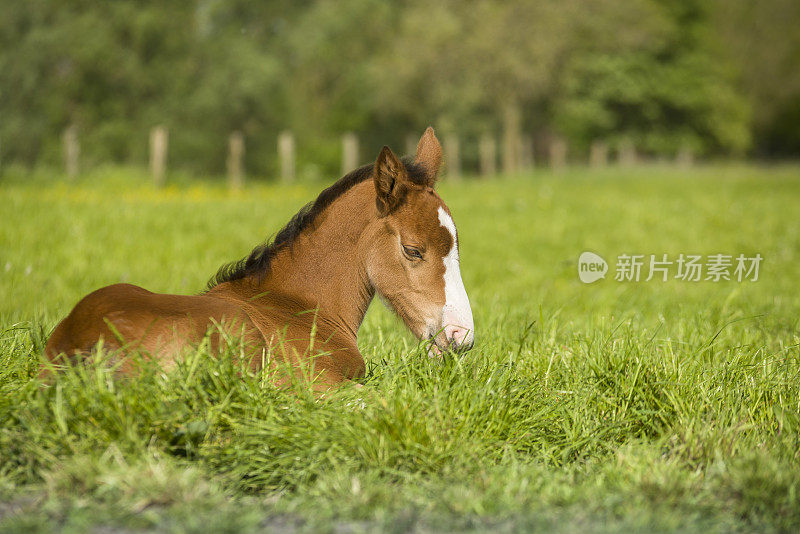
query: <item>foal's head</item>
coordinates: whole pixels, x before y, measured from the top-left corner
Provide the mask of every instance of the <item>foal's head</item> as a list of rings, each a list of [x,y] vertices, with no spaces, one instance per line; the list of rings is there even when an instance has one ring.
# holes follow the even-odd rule
[[[374,180],[378,217],[372,234],[367,257],[367,271],[371,282],[379,295],[397,312],[407,325],[419,338],[433,340],[432,352],[439,353],[444,349],[467,350],[472,346],[474,338],[474,324],[469,300],[460,275],[458,234],[448,207],[433,189],[441,162],[441,147],[432,130],[428,128],[419,143],[414,163],[407,167],[385,146],[375,163]]]

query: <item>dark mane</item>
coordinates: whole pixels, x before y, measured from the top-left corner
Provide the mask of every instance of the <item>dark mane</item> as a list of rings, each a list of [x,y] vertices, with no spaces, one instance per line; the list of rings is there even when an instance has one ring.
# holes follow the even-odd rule
[[[312,225],[317,216],[336,199],[354,186],[372,177],[374,169],[374,164],[368,164],[349,173],[321,192],[316,199],[299,210],[282,229],[278,231],[272,239],[254,248],[248,256],[238,261],[223,265],[213,277],[208,281],[208,290],[223,283],[242,279],[253,276],[263,277],[267,275],[271,261],[280,250],[291,245],[300,233]],[[403,158],[403,162],[410,180],[415,184],[422,185],[426,184],[426,169],[421,165],[412,162],[410,158]]]

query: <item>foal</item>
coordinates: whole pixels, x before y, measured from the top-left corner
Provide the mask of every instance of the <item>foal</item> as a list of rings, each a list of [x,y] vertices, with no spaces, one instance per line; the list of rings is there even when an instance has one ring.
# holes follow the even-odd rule
[[[222,325],[227,331],[241,335],[252,354],[279,349],[284,359],[295,365],[305,360],[312,361],[318,391],[364,375],[365,363],[356,343],[358,329],[375,294],[381,296],[418,338],[432,341],[431,352],[438,354],[447,349],[470,349],[474,340],[472,312],[459,269],[458,234],[449,210],[434,189],[442,158],[441,147],[430,127],[419,141],[414,161],[401,162],[387,146],[382,149],[375,164],[359,168],[320,193],[317,199],[297,213],[272,242],[258,247],[245,259],[220,269],[204,294],[193,296],[157,294],[126,283],[101,288],[83,298],[53,332],[44,352],[53,361],[59,356],[78,357],[88,354],[101,338],[111,350],[141,350],[168,368],[185,349],[198,346],[212,325]],[[121,371],[132,374],[131,361],[122,361]],[[219,333],[211,339],[213,347],[220,345]],[[252,358],[253,367],[260,367],[262,358]]]

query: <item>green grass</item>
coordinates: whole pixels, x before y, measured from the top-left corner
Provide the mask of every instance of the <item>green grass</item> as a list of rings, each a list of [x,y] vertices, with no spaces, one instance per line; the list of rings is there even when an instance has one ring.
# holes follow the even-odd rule
[[[226,358],[215,360],[200,350],[168,377],[148,368],[135,380],[115,379],[102,365],[70,369],[48,388],[32,379],[46,335],[83,294],[103,285],[125,280],[157,291],[197,293],[221,263],[238,258],[285,222],[321,186],[255,186],[235,195],[209,182],[157,191],[136,183],[137,174],[114,169],[111,178],[89,177],[70,187],[44,178],[0,183],[0,328],[0,530],[30,529],[80,531],[96,527],[185,531],[276,529],[340,530],[611,531],[621,530],[788,531],[800,529],[800,172],[796,167],[770,168],[716,166],[684,172],[659,167],[601,172],[584,170],[440,186],[459,226],[463,276],[475,314],[477,347],[465,357],[431,361],[390,313],[376,303],[362,327],[358,341],[369,367],[365,390],[344,389],[320,399],[271,387],[268,376],[245,373]],[[615,257],[621,254],[760,254],[764,257],[758,282],[616,282],[613,273]],[[612,263],[608,278],[587,286],[577,279],[577,257],[589,249]]]

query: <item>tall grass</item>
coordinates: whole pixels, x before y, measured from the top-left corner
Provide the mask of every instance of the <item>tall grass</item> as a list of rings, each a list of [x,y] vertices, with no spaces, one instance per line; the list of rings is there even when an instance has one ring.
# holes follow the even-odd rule
[[[11,185],[0,192],[12,215],[0,228],[5,271],[0,286],[0,528],[81,529],[105,525],[171,530],[310,529],[472,530],[587,529],[796,530],[800,524],[800,382],[798,198],[800,179],[797,169],[699,168],[687,177],[665,169],[646,169],[619,176],[578,171],[561,176],[539,176],[441,186],[460,231],[463,274],[476,316],[477,345],[467,356],[431,360],[385,309],[374,305],[361,329],[359,344],[369,363],[363,389],[345,388],[317,399],[297,384],[285,391],[272,386],[268,373],[252,373],[234,362],[235,340],[220,359],[200,348],[168,375],[143,362],[137,379],[117,379],[103,362],[69,368],[47,386],[34,379],[46,333],[81,295],[126,273],[129,281],[162,291],[197,291],[220,263],[242,255],[314,194],[314,187],[257,187],[243,196],[207,186],[152,193],[145,187]],[[577,256],[588,249],[612,261],[620,253],[761,253],[765,259],[758,282],[615,282],[612,277],[588,286],[577,280]]]

